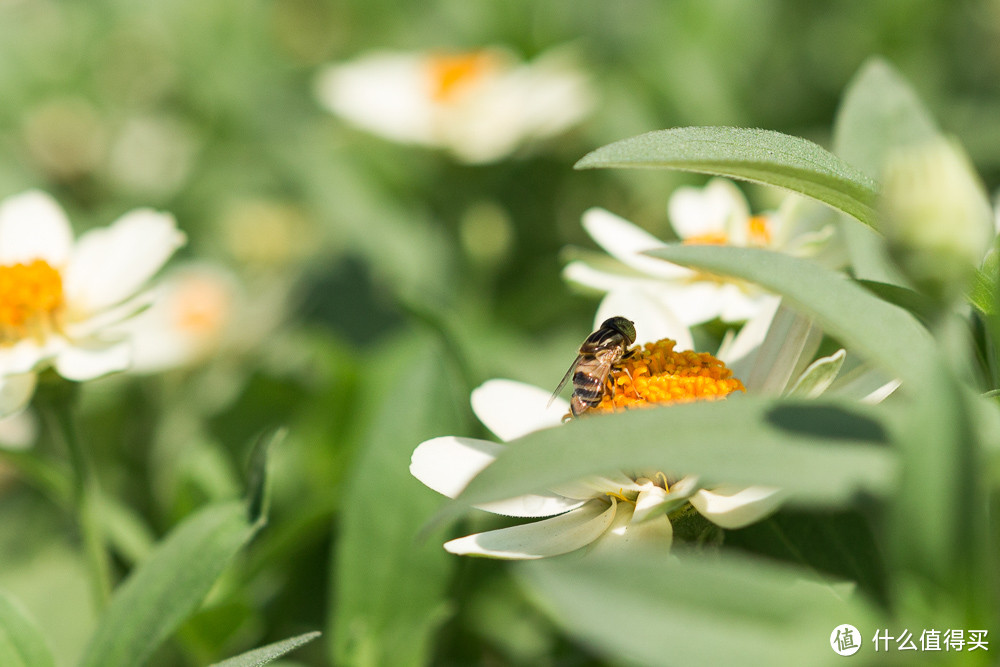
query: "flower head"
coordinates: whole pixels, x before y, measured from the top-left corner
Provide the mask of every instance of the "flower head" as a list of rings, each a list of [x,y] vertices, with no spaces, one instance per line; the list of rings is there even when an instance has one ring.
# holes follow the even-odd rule
[[[171,216],[146,209],[131,211],[108,227],[89,231],[74,242],[70,226],[60,206],[49,196],[36,190],[0,201],[0,414],[9,414],[22,408],[32,397],[37,373],[49,365],[67,379],[82,381],[127,368],[130,357],[129,341],[110,334],[109,327],[131,316],[145,304],[137,293],[185,240]]]
[[[588,81],[565,50],[544,54],[529,64],[520,64],[504,50],[492,48],[465,52],[381,52],[364,55],[351,62],[329,66],[318,76],[317,92],[321,105],[361,128],[396,141],[446,149],[463,162],[483,163],[502,159],[527,142],[554,136],[580,121],[594,104]]]
[[[621,264],[617,270],[609,271],[582,260],[572,261],[563,272],[567,279],[582,286],[606,292],[624,289],[642,289],[670,308],[688,326],[719,318],[729,323],[749,320],[775,301],[775,297],[745,282],[699,272],[643,255],[647,251],[663,247],[665,243],[629,222],[602,209],[594,208],[583,214],[583,225],[590,236]],[[814,219],[793,210],[801,200],[791,199],[779,211],[751,216],[746,198],[732,182],[716,177],[703,188],[679,187],[669,201],[668,212],[674,230],[682,243],[760,247],[799,255],[814,254],[829,245],[834,231],[833,222],[826,219]]]

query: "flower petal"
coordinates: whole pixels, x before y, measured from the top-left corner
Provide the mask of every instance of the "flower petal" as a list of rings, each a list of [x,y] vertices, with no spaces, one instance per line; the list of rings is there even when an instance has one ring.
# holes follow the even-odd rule
[[[537,559],[571,552],[591,543],[603,534],[612,523],[616,512],[616,504],[613,500],[611,505],[595,500],[565,514],[535,522],[467,536],[450,541],[443,546],[453,554],[482,556],[501,559]]]
[[[725,529],[733,529],[743,527],[759,520],[775,511],[784,500],[785,494],[782,490],[771,487],[754,486],[745,488],[729,487],[720,487],[710,491],[703,489],[696,492],[690,499],[691,504],[706,518]]]
[[[736,185],[726,179],[714,178],[703,188],[683,186],[676,189],[668,202],[668,214],[673,228],[681,239],[690,239],[705,235],[726,234],[731,245],[745,245],[745,239],[733,238],[734,234],[745,235],[746,221],[750,215],[749,206],[743,194]]]
[[[34,444],[37,438],[39,429],[38,420],[33,410],[22,410],[8,416],[0,418],[0,449],[20,451],[30,449]],[[0,388],[0,395],[4,390]],[[0,387],[4,382],[0,381]]]
[[[6,198],[0,205],[0,264],[26,263],[36,259],[44,260],[54,267],[62,267],[70,256],[73,240],[71,227],[65,214],[57,202],[46,193],[36,190],[31,190],[22,194]]]
[[[12,375],[0,376],[0,417],[7,417],[19,412],[29,403],[35,388],[37,377],[35,373],[24,373]]]
[[[655,298],[647,291],[640,289],[633,290],[616,290],[608,293],[602,300],[598,308],[595,320],[595,330],[608,318],[619,315],[627,317],[635,324],[637,335],[637,342],[657,341],[667,337],[676,341],[678,351],[693,349],[693,339],[689,328],[663,303]]]
[[[411,459],[410,471],[413,476],[430,488],[450,498],[456,497],[479,472],[491,463],[504,448],[501,444],[483,440],[450,436],[444,436],[423,442],[415,449]],[[510,499],[477,505],[475,507],[500,515],[522,517],[541,517],[557,515],[581,506],[587,499],[573,499],[554,493],[544,494],[528,494]]]
[[[643,485],[643,489],[639,493],[636,499],[632,522],[643,522],[656,511],[663,508],[667,504],[669,500],[667,491],[651,482]]]
[[[85,381],[97,378],[110,373],[122,371],[128,368],[131,357],[131,345],[126,342],[104,343],[90,342],[86,344],[76,343],[67,346],[59,352],[53,361],[53,365],[58,373],[65,378],[76,381]]]
[[[690,275],[689,270],[669,262],[642,255],[645,251],[665,247],[665,243],[632,223],[601,208],[591,208],[583,214],[582,225],[591,237],[612,256],[628,266],[648,275],[663,279],[679,279]]]
[[[787,392],[787,396],[800,397],[811,399],[818,397],[826,391],[835,380],[841,368],[846,357],[846,350],[840,349],[834,354],[818,359],[810,364],[799,376],[792,388]]]
[[[532,385],[505,379],[495,379],[485,382],[471,393],[471,405],[476,415],[485,426],[499,438],[506,442],[535,431],[561,424],[562,418],[568,411],[568,402],[558,397],[549,405],[551,393]]]
[[[645,520],[637,519],[632,507],[622,504],[618,508],[614,522],[594,544],[592,552],[606,553],[611,551],[619,553],[638,547],[646,549],[658,548],[664,551],[669,550],[672,543],[672,524],[665,514]]]
[[[185,241],[185,235],[178,230],[173,216],[148,209],[139,209],[128,213],[107,228],[91,230],[81,237],[66,272],[65,281],[66,299],[73,317],[82,317],[119,303],[137,293]]]

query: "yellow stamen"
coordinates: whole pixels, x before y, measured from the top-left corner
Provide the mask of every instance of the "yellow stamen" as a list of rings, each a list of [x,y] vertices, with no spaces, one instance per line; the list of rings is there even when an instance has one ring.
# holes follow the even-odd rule
[[[431,96],[434,101],[441,103],[453,101],[461,89],[481,78],[488,71],[493,68],[496,59],[484,52],[470,52],[455,54],[443,54],[430,57],[428,61],[428,69],[431,85]]]
[[[44,260],[37,259],[28,264],[22,263],[0,266],[0,343],[9,343],[29,335],[39,333],[47,326],[51,324],[52,319],[63,303],[63,290],[61,274]]]
[[[721,361],[710,354],[690,351],[674,352],[675,340],[664,339],[653,343],[647,343],[640,349],[635,347],[632,355],[616,364],[609,373],[602,402],[587,412],[613,412],[635,408],[703,400],[720,400],[737,390],[746,392],[741,380],[732,377],[732,371]]]
[[[624,495],[623,489],[619,489],[617,493],[612,491],[606,492],[606,495],[614,498],[621,502],[631,503],[635,502]]]
[[[729,243],[728,235],[724,232],[712,232],[690,237],[683,240],[683,245],[725,245]]]
[[[750,245],[761,246],[766,246],[770,245],[772,238],[772,234],[770,226],[770,222],[767,216],[760,215],[751,217],[748,221],[748,238]]]

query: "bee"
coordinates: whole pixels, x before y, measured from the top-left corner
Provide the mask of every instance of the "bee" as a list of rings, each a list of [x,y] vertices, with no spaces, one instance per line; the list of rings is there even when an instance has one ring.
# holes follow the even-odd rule
[[[627,355],[627,348],[635,342],[636,334],[633,322],[623,317],[617,316],[605,320],[597,330],[588,336],[579,349],[578,355],[558,385],[549,401],[550,405],[572,376],[574,390],[570,402],[571,412],[574,417],[599,404],[604,396],[604,386],[612,366]]]

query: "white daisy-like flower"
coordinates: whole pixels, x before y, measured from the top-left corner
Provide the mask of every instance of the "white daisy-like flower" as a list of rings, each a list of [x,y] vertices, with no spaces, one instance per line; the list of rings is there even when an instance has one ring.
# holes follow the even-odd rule
[[[740,322],[751,319],[778,298],[744,281],[707,274],[643,255],[647,251],[666,246],[664,242],[622,218],[602,209],[594,208],[584,213],[582,224],[589,235],[621,265],[611,271],[580,259],[569,263],[564,270],[564,277],[573,283],[606,292],[619,289],[642,289],[670,307],[683,323],[690,326],[719,318],[726,322]],[[712,244],[760,247],[801,256],[815,255],[832,245],[835,224],[832,218],[792,213],[792,209],[802,206],[801,198],[791,198],[776,212],[753,216],[742,192],[729,180],[715,177],[703,188],[685,186],[677,189],[669,200],[668,213],[673,229],[683,244]]]
[[[129,372],[140,374],[156,373],[170,369],[189,366],[202,362],[219,349],[233,325],[239,299],[239,290],[236,276],[216,264],[192,263],[172,270],[161,278],[150,294],[152,302],[148,308],[114,328],[114,332],[128,337],[132,341],[133,356]]]
[[[185,240],[171,215],[146,209],[130,211],[108,227],[90,230],[74,241],[72,230],[62,209],[47,193],[31,191],[0,201],[0,415],[15,413],[31,400],[38,372],[50,366],[66,379],[84,381],[127,368],[130,358],[130,341],[109,334],[109,328],[132,315],[146,303],[140,290]]]
[[[668,549],[672,541],[673,530],[667,513],[689,502],[703,516],[724,529],[746,526],[774,511],[784,499],[781,490],[765,487],[703,489],[696,477],[689,476],[672,483],[662,471],[636,475],[616,474],[591,478],[546,492],[478,506],[484,510],[507,516],[544,519],[534,522],[462,537],[444,544],[451,553],[507,559],[532,559],[564,554],[593,544],[595,548],[620,548],[642,543],[652,543]],[[559,426],[569,406],[562,398],[548,406],[550,391],[509,380],[490,380],[472,393],[472,407],[478,418],[504,443],[540,429]],[[447,435],[420,443],[413,454],[409,471],[425,485],[449,497],[456,497],[473,478],[503,451],[502,443]],[[690,341],[690,334],[679,325],[675,317],[639,292],[618,292],[608,295],[598,312],[598,323],[614,308],[634,319],[637,330],[651,337],[668,334]]]
[[[362,55],[353,61],[329,66],[320,73],[316,85],[318,99],[325,108],[361,128],[396,141],[446,149],[466,163],[484,163],[499,160],[529,142],[553,136],[582,121],[594,105],[594,96],[587,78],[566,49],[553,50],[526,64],[520,63],[506,51],[497,47],[467,52],[378,52]]]

